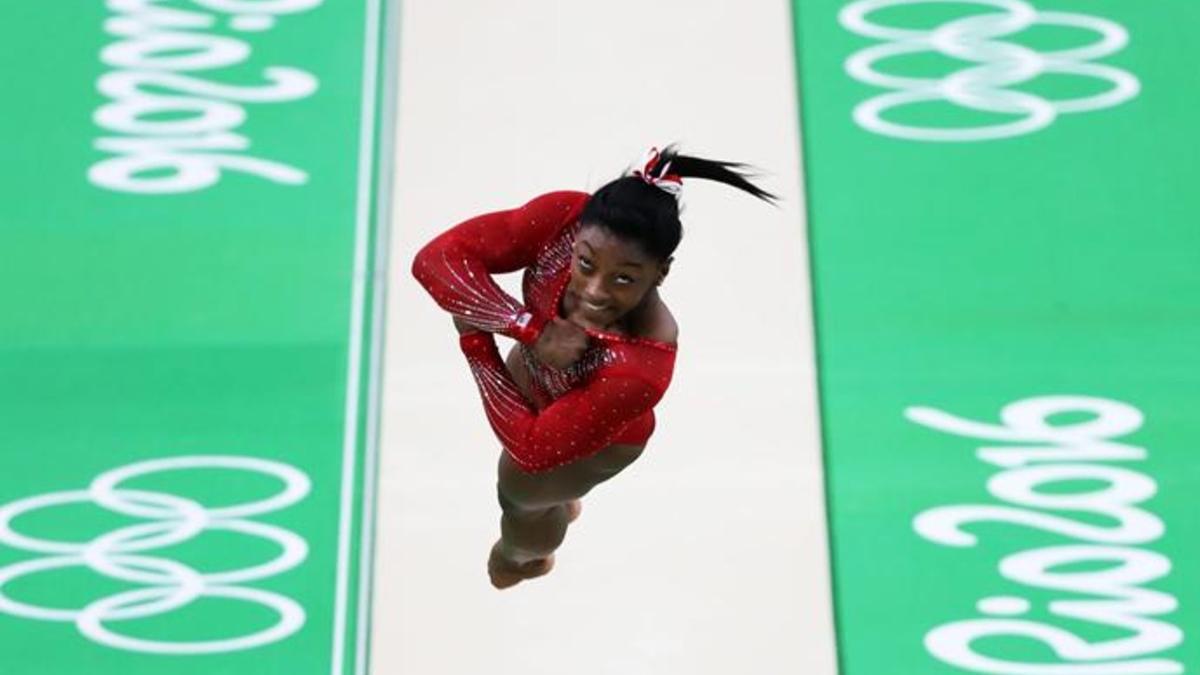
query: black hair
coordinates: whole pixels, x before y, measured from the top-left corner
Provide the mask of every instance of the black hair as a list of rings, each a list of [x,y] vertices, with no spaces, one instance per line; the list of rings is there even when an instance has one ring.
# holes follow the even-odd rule
[[[580,222],[585,225],[600,225],[617,235],[637,242],[647,254],[664,261],[671,257],[682,237],[679,203],[675,196],[653,185],[638,175],[627,174],[608,183],[594,193],[581,212]],[[652,172],[654,178],[661,178],[664,172],[684,178],[697,178],[721,182],[746,192],[769,203],[777,202],[777,197],[754,184],[745,164],[707,159],[679,154],[675,145],[664,148]]]

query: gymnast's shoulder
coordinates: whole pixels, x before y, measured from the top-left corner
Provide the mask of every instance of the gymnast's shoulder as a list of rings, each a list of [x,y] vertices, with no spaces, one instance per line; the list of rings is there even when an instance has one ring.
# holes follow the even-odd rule
[[[672,313],[661,298],[656,297],[648,305],[645,311],[638,316],[630,332],[637,337],[673,346],[677,344],[679,330],[678,325]]]

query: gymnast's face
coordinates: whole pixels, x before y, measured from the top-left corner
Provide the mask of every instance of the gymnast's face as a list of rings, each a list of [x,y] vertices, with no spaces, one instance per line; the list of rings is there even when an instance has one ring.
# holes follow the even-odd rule
[[[586,328],[607,329],[643,304],[669,271],[669,261],[660,261],[648,254],[635,242],[618,236],[603,226],[584,225],[577,236],[573,249],[571,276],[563,301],[569,319]]]

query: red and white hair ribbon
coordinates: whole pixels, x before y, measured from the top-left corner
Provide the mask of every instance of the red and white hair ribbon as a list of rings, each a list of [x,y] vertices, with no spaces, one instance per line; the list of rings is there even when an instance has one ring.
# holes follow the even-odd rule
[[[647,183],[656,187],[676,197],[680,195],[682,187],[682,176],[670,173],[670,161],[658,169],[661,158],[659,149],[654,147],[649,150],[642,163],[640,168],[633,170],[632,175],[640,178]]]

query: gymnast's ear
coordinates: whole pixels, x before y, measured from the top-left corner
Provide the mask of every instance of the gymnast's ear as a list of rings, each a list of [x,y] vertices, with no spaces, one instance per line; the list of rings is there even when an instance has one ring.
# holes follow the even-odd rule
[[[655,285],[657,286],[661,285],[666,277],[669,273],[671,265],[674,259],[673,256],[669,256],[666,260],[661,263],[658,270],[658,276]]]

